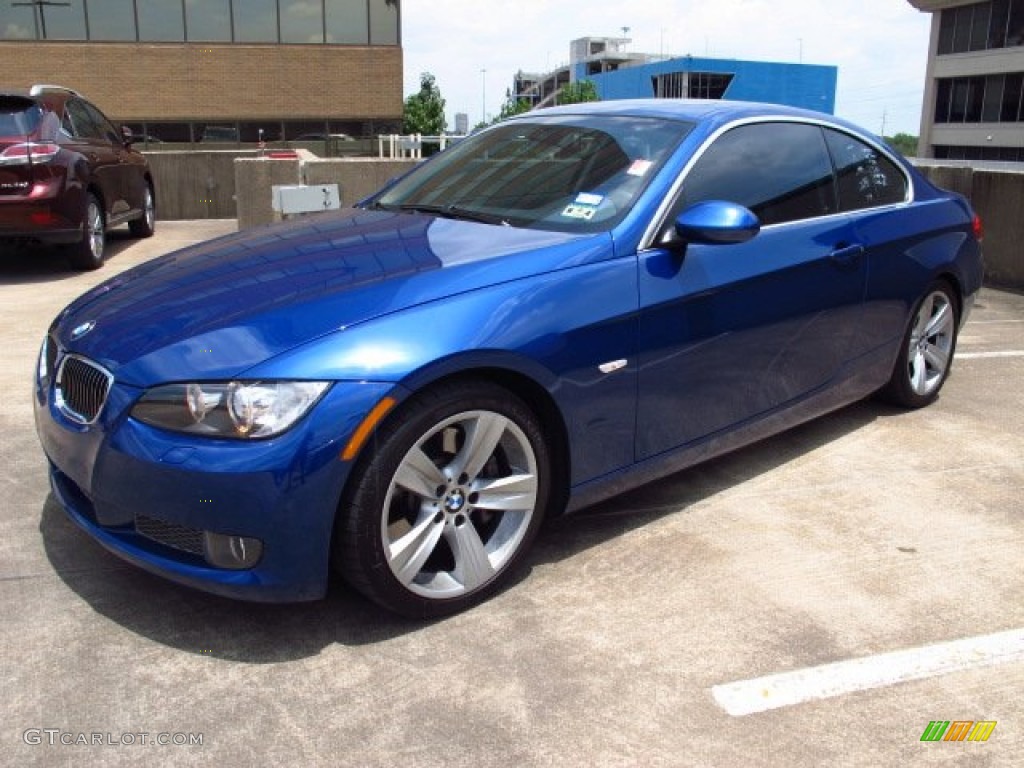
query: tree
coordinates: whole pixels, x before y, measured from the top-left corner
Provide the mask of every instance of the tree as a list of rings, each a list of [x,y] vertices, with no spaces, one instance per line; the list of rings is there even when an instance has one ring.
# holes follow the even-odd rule
[[[427,72],[421,74],[420,85],[420,90],[406,98],[404,106],[403,119],[403,133],[410,134],[440,135],[446,130],[445,101],[433,75]]]
[[[894,136],[885,138],[891,147],[907,157],[915,157],[917,153],[918,141],[918,137],[904,133],[899,133]]]
[[[556,103],[560,105],[565,104],[571,104],[598,101],[600,100],[594,82],[587,80],[582,80],[571,83],[563,87],[556,96]]]
[[[508,118],[530,111],[532,107],[531,103],[525,99],[516,99],[512,94],[511,89],[507,89],[505,100],[498,115],[493,122],[499,122]]]

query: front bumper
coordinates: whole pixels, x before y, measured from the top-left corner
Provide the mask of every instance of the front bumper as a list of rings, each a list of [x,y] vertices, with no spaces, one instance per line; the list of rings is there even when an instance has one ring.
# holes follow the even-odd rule
[[[322,598],[327,589],[333,525],[350,463],[340,460],[341,449],[364,415],[393,385],[374,383],[337,383],[293,429],[271,440],[251,441],[203,439],[152,428],[127,416],[140,391],[114,382],[101,416],[92,426],[73,423],[56,406],[47,382],[37,383],[34,401],[37,432],[49,461],[52,491],[73,521],[109,551],[141,568],[181,584],[233,598],[273,603]],[[260,541],[259,561],[250,567],[230,568],[212,566],[200,543],[209,535]]]

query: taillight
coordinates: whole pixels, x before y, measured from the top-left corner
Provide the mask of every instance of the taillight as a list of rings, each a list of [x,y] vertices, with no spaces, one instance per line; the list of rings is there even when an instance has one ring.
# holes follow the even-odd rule
[[[27,142],[7,147],[0,155],[0,165],[22,165],[48,163],[60,152],[60,145],[50,142]]]
[[[974,236],[979,242],[983,240],[983,226],[980,218],[977,214],[973,216],[972,224],[972,228]]]

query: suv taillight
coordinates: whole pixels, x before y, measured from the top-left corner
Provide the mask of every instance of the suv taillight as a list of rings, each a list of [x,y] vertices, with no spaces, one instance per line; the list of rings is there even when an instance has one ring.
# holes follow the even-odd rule
[[[50,142],[26,142],[7,147],[0,155],[0,165],[24,165],[49,162],[60,152],[60,145]]]
[[[974,236],[979,242],[983,240],[983,226],[979,215],[974,215],[972,222],[972,228]]]

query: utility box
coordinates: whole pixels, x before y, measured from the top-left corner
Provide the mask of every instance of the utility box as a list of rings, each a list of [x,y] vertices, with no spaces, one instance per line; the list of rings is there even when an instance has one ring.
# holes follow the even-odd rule
[[[272,185],[272,209],[283,216],[311,213],[329,210],[338,210],[341,206],[339,188],[337,184],[322,184],[318,185]]]

